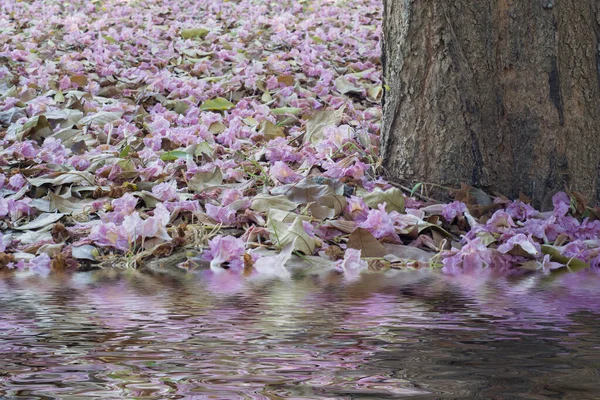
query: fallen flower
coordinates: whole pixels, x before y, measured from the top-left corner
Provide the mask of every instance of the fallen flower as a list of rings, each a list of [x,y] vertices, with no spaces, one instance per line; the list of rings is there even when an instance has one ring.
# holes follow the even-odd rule
[[[467,243],[459,250],[451,250],[444,253],[442,262],[443,266],[442,271],[448,274],[455,275],[465,273],[477,273],[490,266],[492,262],[492,252],[478,239],[467,240]]]
[[[289,271],[285,268],[285,263],[291,258],[293,250],[293,243],[290,243],[282,248],[279,254],[274,256],[258,256],[253,265],[255,271],[262,277],[274,277],[282,279],[289,279],[291,275]]]
[[[442,216],[448,221],[451,222],[455,218],[460,215],[467,211],[467,207],[465,203],[458,201],[454,201],[453,203],[447,204],[443,206]]]
[[[43,276],[47,276],[51,270],[51,263],[52,261],[48,254],[43,253],[43,254],[37,256],[24,265],[32,272]]]
[[[227,267],[235,272],[241,272],[243,268],[243,256],[245,252],[245,245],[242,240],[231,236],[225,236],[219,235],[208,241],[208,249],[204,252],[203,257],[205,260],[210,261],[210,266],[211,270],[218,273],[224,271]]]
[[[379,204],[378,209],[374,210],[373,209],[368,212],[367,217],[364,221],[358,224],[358,227],[366,229],[376,238],[379,239],[386,237],[397,243],[401,242],[396,230],[396,225],[398,214],[395,210],[388,214],[385,208],[385,203]]]
[[[95,244],[102,247],[112,247],[123,252],[129,250],[130,244],[126,230],[112,222],[105,223],[101,222],[93,227],[88,237]]]
[[[539,244],[534,241],[531,236],[527,236],[523,234],[517,234],[509,239],[503,244],[498,247],[498,251],[502,253],[507,253],[513,250],[517,246],[530,255],[536,257],[541,254],[541,248]]]
[[[352,280],[357,279],[361,272],[368,269],[368,263],[364,260],[361,259],[361,250],[348,248],[350,249],[346,249],[343,260],[336,261],[335,267],[344,273],[345,278]]]

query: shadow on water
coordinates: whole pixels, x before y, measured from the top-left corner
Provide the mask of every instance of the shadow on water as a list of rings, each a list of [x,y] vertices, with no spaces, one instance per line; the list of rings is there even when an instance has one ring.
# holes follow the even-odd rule
[[[538,277],[481,281],[473,278],[446,278],[422,271],[365,276],[353,283],[313,278],[287,282],[242,282],[226,277],[212,279],[192,274],[143,274],[135,272],[100,271],[42,279],[34,276],[8,277],[0,281],[0,394],[8,398],[134,398],[370,399],[403,398],[426,399],[448,398],[537,399],[548,398],[597,399],[600,357],[600,291],[600,276],[592,273],[565,276],[550,282]]]

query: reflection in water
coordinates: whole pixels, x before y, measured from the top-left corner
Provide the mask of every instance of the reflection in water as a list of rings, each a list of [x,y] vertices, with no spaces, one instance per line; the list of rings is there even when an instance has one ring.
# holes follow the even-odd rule
[[[151,275],[134,272],[99,271],[44,279],[34,276],[11,276],[0,280],[0,395],[10,398],[195,398],[310,399],[461,398],[597,398],[600,360],[600,323],[597,317],[600,306],[600,277],[593,273],[564,276],[552,281],[537,277],[481,281],[464,277],[448,278],[421,271],[364,276],[360,281],[349,283],[310,278],[289,282],[228,282],[225,277],[213,282],[199,275],[170,273]]]

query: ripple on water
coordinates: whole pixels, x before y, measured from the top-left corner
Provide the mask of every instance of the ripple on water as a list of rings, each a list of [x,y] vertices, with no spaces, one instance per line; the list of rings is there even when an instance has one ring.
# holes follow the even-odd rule
[[[252,283],[218,293],[204,277],[180,274],[145,275],[137,272],[100,271],[45,279],[14,277],[0,281],[0,394],[10,398],[73,398],[114,397],[165,398],[312,398],[445,398],[468,397],[495,398],[541,398],[554,396],[577,399],[594,398],[599,389],[597,360],[600,353],[599,293],[595,290],[600,280],[593,275],[568,276],[551,282],[542,278],[500,279],[485,282],[443,277],[421,272],[366,276],[353,284],[308,279],[289,282]]]

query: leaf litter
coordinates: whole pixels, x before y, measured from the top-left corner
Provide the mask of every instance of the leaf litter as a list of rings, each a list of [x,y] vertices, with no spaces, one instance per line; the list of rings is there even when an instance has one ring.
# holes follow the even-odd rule
[[[558,272],[600,267],[600,210],[586,205],[577,193],[556,193],[549,211],[538,212],[525,197],[513,202],[466,186],[454,192],[456,202],[439,204],[417,196],[421,183],[406,192],[383,179],[378,151],[382,92],[380,53],[381,5],[376,0],[266,2],[261,0],[230,2],[175,0],[152,2],[38,0],[31,2],[0,1],[0,269],[48,274],[53,271],[110,267],[141,267],[152,261],[183,254],[182,268],[210,267],[212,273],[289,278],[285,265],[304,265],[307,272],[331,268],[354,280],[362,271],[431,267],[448,274]]]

